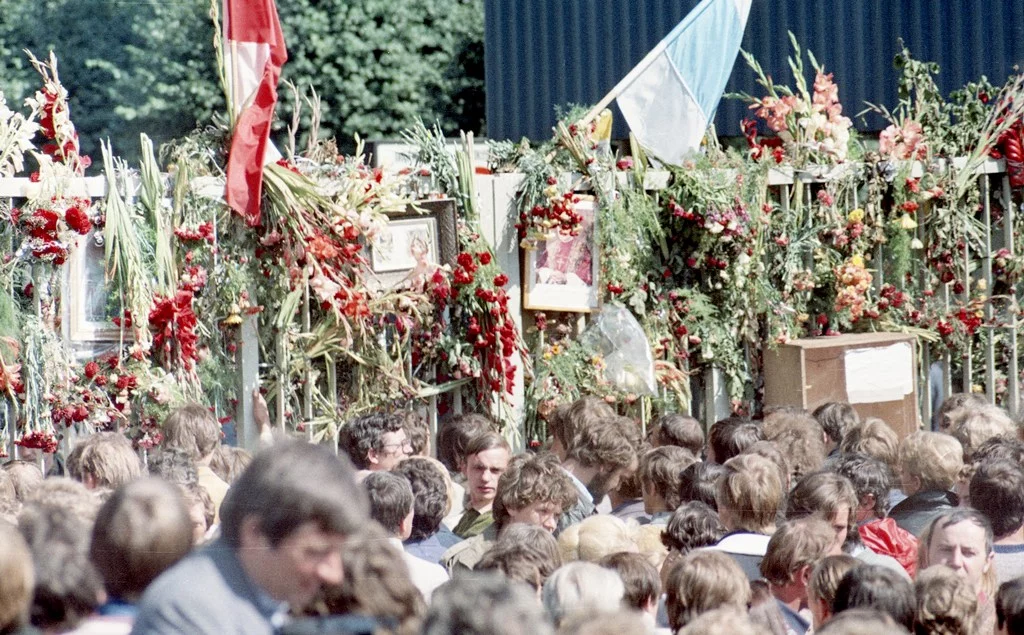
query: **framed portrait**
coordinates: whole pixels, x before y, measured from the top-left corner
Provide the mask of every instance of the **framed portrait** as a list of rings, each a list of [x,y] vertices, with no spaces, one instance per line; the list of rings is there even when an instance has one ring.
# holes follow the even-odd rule
[[[79,244],[72,251],[67,269],[65,302],[69,339],[73,342],[117,342],[121,337],[120,329],[111,320],[119,314],[116,302],[112,302],[105,280],[104,259],[104,247],[96,243],[93,233],[79,239]]]
[[[367,244],[367,257],[373,276],[380,288],[394,287],[406,279],[415,269],[420,260],[433,264],[455,264],[458,253],[457,229],[454,199],[422,200],[402,212],[389,214],[388,226]]]
[[[598,309],[598,292],[599,262],[596,240],[597,218],[597,203],[589,198],[576,203],[575,209],[582,215],[581,230],[576,236],[565,236],[553,231],[526,251],[525,261],[524,309],[543,310],[577,312],[590,312]]]

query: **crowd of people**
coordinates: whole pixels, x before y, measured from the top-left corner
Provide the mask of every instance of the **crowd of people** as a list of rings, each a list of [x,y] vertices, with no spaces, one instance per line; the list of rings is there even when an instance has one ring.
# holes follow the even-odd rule
[[[516,453],[488,416],[464,413],[444,422],[435,438],[416,412],[365,414],[342,427],[338,450],[282,437],[254,456],[222,443],[219,422],[203,407],[192,405],[173,411],[163,424],[163,444],[141,457],[123,435],[107,431],[80,438],[63,461],[29,456],[3,464],[0,480],[0,633],[188,634],[546,635],[635,634],[956,634],[1024,633],[1024,442],[1018,426],[1004,411],[973,395],[954,395],[943,403],[935,431],[918,431],[902,439],[880,418],[861,419],[848,403],[827,403],[813,411],[776,407],[757,421],[733,416],[704,429],[694,418],[665,414],[647,429],[592,396],[558,407],[548,417],[551,437],[543,450]]]

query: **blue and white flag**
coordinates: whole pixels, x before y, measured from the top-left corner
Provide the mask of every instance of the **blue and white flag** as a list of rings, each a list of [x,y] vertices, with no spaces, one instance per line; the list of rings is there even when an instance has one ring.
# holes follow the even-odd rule
[[[679,164],[685,155],[698,147],[713,117],[734,65],[740,47],[752,0],[703,0],[616,87],[618,105],[635,136],[650,153],[668,164]]]

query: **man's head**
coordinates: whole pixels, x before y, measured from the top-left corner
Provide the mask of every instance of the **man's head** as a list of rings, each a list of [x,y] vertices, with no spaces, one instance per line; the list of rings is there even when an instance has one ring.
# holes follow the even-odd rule
[[[163,422],[163,447],[181,448],[190,454],[196,462],[208,461],[214,451],[221,444],[221,428],[217,420],[207,407],[194,403],[173,410]]]
[[[880,460],[865,454],[855,453],[856,454],[841,455],[833,468],[837,473],[849,479],[856,492],[858,503],[854,521],[858,523],[877,518],[884,518],[889,506],[888,501],[892,483],[892,476],[889,467]]]
[[[560,406],[554,410],[549,418],[549,427],[552,437],[552,445],[551,450],[563,461],[576,435],[597,420],[616,416],[614,409],[602,399],[592,396],[584,396],[571,403]]]
[[[566,455],[566,460],[593,472],[595,474],[584,482],[596,501],[602,498],[606,493],[615,489],[622,476],[635,469],[637,464],[637,453],[640,437],[637,425],[629,418],[615,416],[597,419],[577,430]]]
[[[725,468],[719,464],[707,461],[701,461],[690,466],[681,474],[680,495],[680,500],[684,502],[689,501],[699,501],[708,505],[713,509],[717,510],[716,494],[719,480],[725,474]]]
[[[1021,529],[1024,524],[1024,469],[1020,465],[1003,460],[980,464],[970,482],[970,498],[972,506],[984,515],[990,522],[994,536],[998,540],[1006,537]]]
[[[464,464],[464,473],[471,507],[480,510],[490,507],[496,494],[498,481],[508,465],[511,455],[510,445],[499,433],[489,431],[476,436],[467,443]]]
[[[29,607],[33,597],[34,573],[32,557],[27,544],[15,527],[6,523],[0,523],[0,632],[10,633],[19,632],[21,626],[27,624]]]
[[[100,509],[93,531],[90,547],[90,559],[102,577],[108,596],[133,603],[157,576],[187,554],[192,549],[192,525],[188,511],[176,487],[157,478],[149,477],[132,482],[116,490]]]
[[[662,511],[671,511],[679,506],[683,471],[698,461],[689,450],[675,446],[663,446],[648,451],[640,460],[639,471],[644,501],[645,511],[650,514]]]
[[[446,484],[442,474],[443,466],[433,464],[431,459],[420,457],[412,457],[398,464],[392,471],[406,479],[412,488],[414,503],[414,514],[410,539],[421,540],[436,534],[449,510],[449,504]]]
[[[825,623],[832,614],[832,608],[839,583],[846,573],[859,564],[857,560],[851,556],[843,554],[826,556],[814,568],[807,586],[808,605],[813,617],[813,626],[816,631]]]
[[[404,540],[411,534],[413,518],[413,491],[408,481],[400,475],[390,472],[378,472],[368,474],[362,483],[366,490],[370,508],[370,516],[379,523],[390,534]]]
[[[955,438],[947,434],[925,431],[918,431],[903,439],[899,446],[899,460],[902,489],[908,495],[927,490],[952,490],[956,484],[964,465],[962,446]]]
[[[429,456],[431,453],[431,437],[430,428],[427,422],[421,414],[415,410],[410,410],[402,413],[404,428],[409,439],[413,456]]]
[[[665,584],[666,606],[670,626],[674,633],[703,613],[725,606],[732,606],[745,611],[751,598],[751,588],[747,577],[734,558],[723,552],[707,550],[698,550],[688,554],[675,565],[669,574]]]
[[[875,417],[867,417],[859,424],[853,426],[847,430],[839,449],[842,454],[863,453],[882,461],[896,473],[899,463],[898,457],[899,445],[899,439],[895,431],[882,419]]]
[[[661,594],[661,582],[658,570],[640,553],[620,552],[604,557],[597,563],[601,566],[610,569],[618,573],[625,587],[624,602],[628,607],[639,611],[656,612],[659,598]]]
[[[342,427],[339,436],[339,445],[358,469],[387,471],[393,468],[402,459],[411,454],[411,445],[404,429],[402,416],[394,414],[374,413],[358,417]]]
[[[669,550],[661,569],[662,580],[666,578],[672,567],[681,557],[696,549],[717,544],[727,532],[715,511],[705,503],[698,501],[690,501],[683,504],[674,511],[661,535],[662,544]]]
[[[995,632],[999,635],[1016,635],[1024,632],[1024,578],[1016,578],[1001,584],[995,597],[995,606],[997,621]]]
[[[422,635],[449,635],[456,633],[463,635],[518,635],[525,632],[534,635],[551,635],[553,630],[536,598],[528,586],[509,580],[497,573],[473,571],[456,577],[435,591],[422,630]]]
[[[729,531],[740,530],[757,533],[771,533],[774,528],[777,514],[784,494],[776,466],[767,459],[756,455],[741,455],[731,459],[725,463],[725,474],[719,479],[716,494],[717,507],[723,523]]]
[[[915,583],[917,603],[915,619],[915,633],[972,633],[979,608],[978,594],[967,581],[946,567],[932,566],[918,573]]]
[[[466,454],[465,450],[470,440],[484,432],[496,430],[496,425],[487,415],[480,413],[467,413],[450,420],[441,427],[438,440],[438,458],[453,475],[462,473]]]
[[[278,600],[287,601],[296,607],[307,604],[323,583],[340,583],[342,576],[340,550],[345,537],[357,530],[367,517],[366,497],[355,482],[352,469],[348,461],[321,447],[294,441],[276,443],[272,448],[258,455],[229,490],[221,508],[222,539],[237,551],[247,574],[265,593]]]
[[[728,460],[742,452],[755,443],[766,439],[760,425],[748,419],[739,417],[732,417],[715,422],[709,430],[707,444],[707,461],[723,464]]]
[[[830,448],[835,448],[840,444],[847,430],[858,424],[860,420],[857,412],[850,404],[842,402],[826,402],[813,411],[813,416],[821,426],[828,439]]]
[[[90,489],[104,488],[113,489],[140,477],[142,473],[142,464],[131,443],[124,435],[116,432],[98,432],[80,440],[67,458],[67,467],[69,475],[76,480],[80,481]]]
[[[694,417],[674,413],[661,416],[656,422],[652,430],[651,441],[653,446],[675,446],[687,449],[695,456],[699,457],[703,449],[705,436],[702,426]]]
[[[578,494],[570,478],[559,466],[557,458],[552,454],[535,455],[523,454],[513,458],[499,480],[493,506],[493,515],[496,526],[500,529],[511,523],[524,523],[542,526],[550,532],[555,530],[559,516],[576,502]]]
[[[829,552],[834,542],[834,535],[830,526],[822,520],[810,518],[786,522],[781,525],[772,536],[768,544],[765,556],[760,564],[760,570],[765,579],[770,583],[773,595],[785,602],[790,602],[798,598],[805,601],[807,594],[807,589],[813,569]]]
[[[801,479],[787,497],[786,516],[787,520],[811,517],[816,517],[829,523],[834,535],[831,551],[836,555],[840,552],[849,532],[855,529],[855,514],[857,507],[856,493],[851,483],[845,477],[833,472],[823,471],[810,474]]]
[[[624,596],[624,584],[616,573],[591,562],[569,562],[553,573],[544,584],[542,591],[543,604],[556,626],[560,626],[563,621],[573,616],[586,613],[611,612],[619,608]]]
[[[915,609],[915,597],[914,590],[910,582],[891,569],[875,565],[860,565],[847,572],[838,585],[832,611],[836,616],[849,610],[870,608],[889,615],[895,622],[908,629],[912,629]]]
[[[8,475],[14,487],[16,497],[19,502],[24,502],[44,479],[42,472],[37,464],[22,460],[15,460],[7,462],[3,465],[3,469]]]
[[[513,523],[503,530],[497,541],[474,568],[475,571],[497,570],[505,574],[509,579],[524,583],[539,591],[549,576],[563,564],[557,542],[550,532],[541,526],[523,523]]]
[[[953,569],[957,574],[967,579],[975,590],[981,590],[983,580],[993,565],[994,558],[992,529],[986,517],[976,510],[968,509],[957,509],[940,515],[933,520],[921,537],[919,569],[941,564]]]

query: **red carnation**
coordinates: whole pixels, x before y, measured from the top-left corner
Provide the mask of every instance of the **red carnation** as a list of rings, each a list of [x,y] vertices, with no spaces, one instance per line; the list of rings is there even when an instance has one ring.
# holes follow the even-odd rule
[[[481,252],[477,254],[479,261],[482,265],[489,265],[492,259],[490,252],[484,251],[486,252]]]
[[[82,235],[88,234],[92,229],[92,224],[87,214],[81,209],[77,207],[70,207],[65,214],[65,220],[68,226],[74,231]]]
[[[496,287],[504,287],[508,282],[508,276],[502,273],[498,275],[494,278],[493,283]]]
[[[94,361],[90,361],[85,365],[84,370],[85,377],[90,380],[91,380],[98,374],[99,370],[99,365]]]

